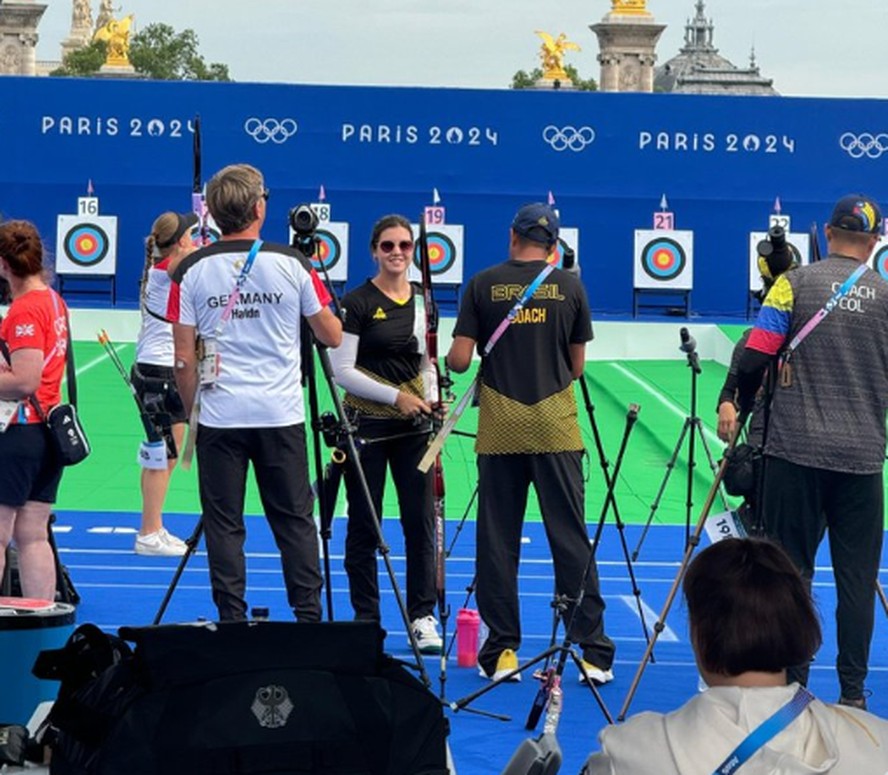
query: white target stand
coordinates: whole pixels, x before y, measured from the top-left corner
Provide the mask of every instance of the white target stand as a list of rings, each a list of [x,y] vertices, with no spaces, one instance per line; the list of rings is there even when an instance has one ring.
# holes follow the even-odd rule
[[[767,232],[749,232],[749,291],[747,297],[747,319],[755,316],[760,308],[759,295],[763,287],[758,261],[759,254],[758,249],[759,243],[768,237]],[[771,214],[768,227],[780,226],[785,230],[787,245],[798,265],[807,265],[810,261],[810,235],[806,233],[791,233],[791,221],[789,216],[785,214]]]
[[[58,214],[57,220],[56,261],[55,269],[60,293],[79,294],[91,296],[98,295],[108,295],[113,307],[116,302],[117,216],[99,216],[99,201],[96,196],[78,197],[76,215]]]
[[[349,249],[349,222],[332,222],[332,206],[328,201],[312,203],[310,206],[318,217],[319,222],[315,232],[317,248],[314,254],[309,257],[312,266],[323,281],[328,277],[335,293],[340,297],[343,295],[348,277]],[[291,245],[296,232],[289,226],[289,236]]]
[[[446,224],[446,209],[439,204],[425,208],[424,214],[429,252],[431,276],[435,292],[435,299],[440,307],[443,300],[440,291],[450,292],[452,299],[447,299],[445,303],[452,303],[455,312],[459,307],[461,287],[463,281],[464,259],[463,245],[464,237],[464,226],[460,224]],[[414,249],[413,263],[408,273],[408,279],[415,282],[421,282],[419,246]],[[420,231],[418,224],[411,224],[414,239],[418,239]]]
[[[674,230],[674,217],[672,212],[663,211],[654,213],[654,229],[638,229],[634,233],[633,317],[637,318],[642,308],[666,308],[670,313],[675,305],[663,300],[679,298],[684,317],[689,317],[691,292],[693,288],[693,232]],[[654,300],[645,303],[645,298]]]

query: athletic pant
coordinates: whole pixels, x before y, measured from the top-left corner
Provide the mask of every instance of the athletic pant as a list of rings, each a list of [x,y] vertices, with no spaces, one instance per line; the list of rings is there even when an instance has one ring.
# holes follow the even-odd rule
[[[304,424],[283,427],[222,429],[200,426],[197,444],[200,496],[213,596],[221,621],[245,620],[247,609],[245,598],[246,574],[244,551],[245,527],[243,515],[247,468],[252,463],[262,504],[280,554],[288,601],[299,621],[316,622],[321,618],[320,595],[322,580],[319,568],[318,536],[312,512],[313,503],[308,477]]]
[[[810,587],[814,573],[816,551],[825,531],[827,530],[838,599],[836,611],[838,649],[837,668],[842,697],[853,699],[862,698],[874,622],[875,586],[877,582],[883,535],[883,473],[857,475],[801,466],[776,457],[768,457],[765,472],[764,495],[764,522],[767,533],[781,544],[798,568]],[[789,670],[788,680],[807,681],[807,665]]]
[[[554,564],[556,593],[576,600],[592,550],[584,519],[584,484],[582,470],[582,451],[544,454],[478,455],[479,487],[476,574],[479,613],[489,629],[489,635],[479,655],[479,662],[488,674],[493,674],[499,654],[507,648],[517,651],[521,642],[518,588],[518,575],[521,535],[530,483],[535,487]],[[581,645],[584,659],[602,669],[610,669],[616,648],[604,632],[603,614],[605,605],[600,594],[597,569],[593,561],[586,581],[583,599],[569,635],[570,640]],[[571,604],[564,615],[565,625],[570,622],[575,607]]]
[[[432,614],[436,598],[432,471],[425,475],[417,470],[417,464],[427,448],[429,437],[411,421],[378,419],[369,419],[362,415],[358,421],[357,435],[361,441],[359,453],[362,468],[377,516],[382,519],[382,504],[388,466],[397,492],[401,525],[405,541],[406,565],[406,605],[409,618],[413,620]],[[348,501],[348,524],[345,548],[345,568],[349,579],[350,597],[356,619],[379,621],[380,617],[376,553],[379,541],[367,500],[352,461],[347,461],[345,478]]]

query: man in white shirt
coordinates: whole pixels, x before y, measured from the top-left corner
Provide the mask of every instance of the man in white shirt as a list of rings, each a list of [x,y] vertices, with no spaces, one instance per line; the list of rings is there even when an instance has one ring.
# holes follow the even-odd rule
[[[300,327],[303,316],[320,343],[335,348],[341,341],[341,323],[327,306],[331,298],[305,257],[287,246],[260,242],[260,232],[266,216],[268,192],[259,169],[239,163],[220,170],[207,185],[207,206],[223,236],[220,241],[192,253],[174,272],[167,317],[174,322],[176,381],[187,411],[198,405],[197,455],[202,512],[214,600],[221,621],[246,619],[243,507],[247,467],[253,465],[263,507],[281,556],[289,603],[300,622],[321,620],[317,530],[313,519],[305,440],[305,415],[301,384]]]

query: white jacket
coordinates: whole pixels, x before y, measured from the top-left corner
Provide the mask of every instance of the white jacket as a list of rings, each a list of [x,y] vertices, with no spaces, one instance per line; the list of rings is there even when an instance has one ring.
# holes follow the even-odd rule
[[[707,689],[677,710],[667,714],[648,712],[640,713],[619,726],[607,726],[600,734],[601,752],[588,758],[585,772],[590,775],[712,775],[748,734],[790,700],[797,690],[797,683],[789,686],[765,688],[718,687]],[[737,775],[808,775],[814,773],[831,773],[835,775],[885,775],[888,771],[888,722],[869,713],[843,706],[826,704],[815,699],[800,715],[736,770]]]

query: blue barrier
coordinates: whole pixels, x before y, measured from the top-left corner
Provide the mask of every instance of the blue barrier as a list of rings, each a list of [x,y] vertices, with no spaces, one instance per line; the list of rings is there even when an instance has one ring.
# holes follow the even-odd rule
[[[202,114],[204,177],[226,164],[244,160],[262,169],[272,192],[264,237],[285,242],[287,209],[300,202],[315,201],[323,184],[336,221],[348,221],[351,229],[349,287],[374,271],[365,244],[372,222],[384,212],[403,212],[415,220],[439,189],[449,222],[465,224],[465,276],[505,258],[509,220],[519,205],[554,193],[565,225],[579,228],[582,274],[595,312],[629,314],[633,303],[634,230],[648,229],[665,193],[679,229],[694,231],[693,314],[718,316],[745,314],[749,282],[749,231],[764,231],[776,196],[793,219],[793,231],[807,231],[813,221],[825,222],[836,198],[859,189],[887,202],[884,173],[888,159],[888,102],[876,100],[728,97],[518,91],[200,83],[4,77],[0,82],[0,136],[4,150],[0,173],[0,213],[34,220],[54,249],[57,214],[70,213],[92,179],[104,214],[118,216],[117,292],[120,303],[135,302],[144,254],[143,239],[154,217],[164,209],[189,210],[191,181],[191,117]]]

